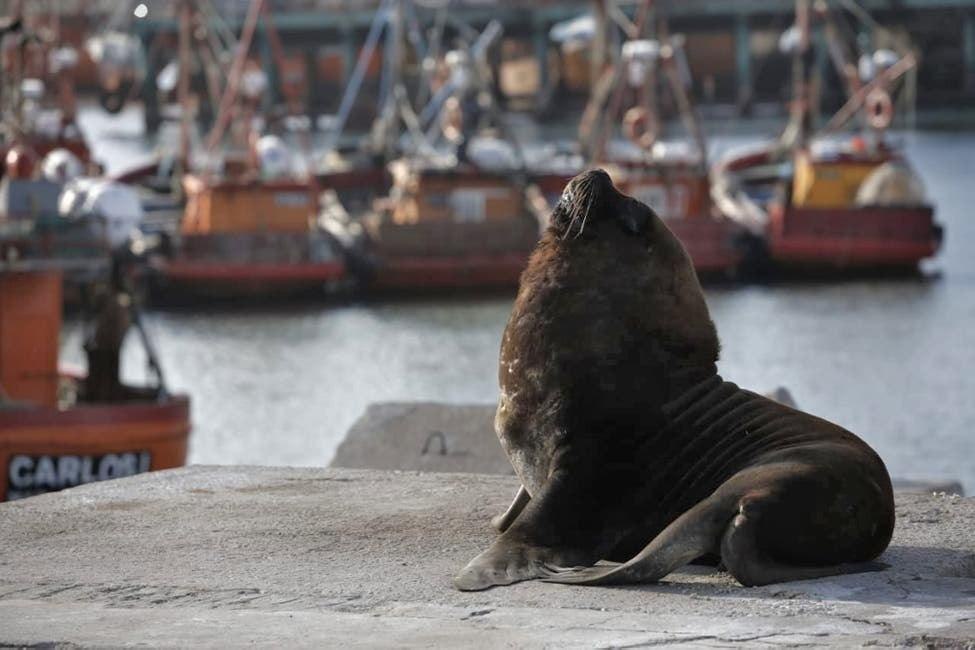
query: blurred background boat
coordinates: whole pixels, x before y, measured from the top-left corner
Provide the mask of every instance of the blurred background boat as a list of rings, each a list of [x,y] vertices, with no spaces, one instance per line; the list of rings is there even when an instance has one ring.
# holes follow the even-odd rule
[[[184,207],[177,227],[161,230],[163,244],[152,257],[150,285],[154,293],[167,295],[276,297],[305,292],[320,292],[342,281],[347,272],[336,242],[316,225],[318,190],[313,174],[295,169],[295,156],[278,136],[261,133],[266,123],[257,105],[268,84],[266,75],[247,61],[259,20],[268,13],[261,0],[254,0],[235,50],[230,72],[221,88],[210,74],[214,99],[219,96],[219,108],[204,146],[194,151],[191,140],[190,68],[194,59],[204,66],[213,62],[201,53],[209,50],[197,30],[208,23],[200,5],[187,2],[180,3],[176,86],[181,107],[179,149],[172,170],[174,196]],[[130,172],[122,177],[130,181],[158,179],[159,165],[151,175]]]
[[[457,48],[444,53],[445,76],[419,97],[430,95],[429,104],[417,115],[409,99],[403,56],[393,54],[387,95],[389,103],[373,127],[372,138],[389,157],[400,154],[387,165],[393,183],[388,195],[374,202],[371,210],[349,214],[339,195],[323,213],[322,223],[345,247],[364,291],[441,291],[447,289],[473,290],[515,286],[547,218],[547,207],[533,202],[521,153],[505,128],[493,90],[491,70],[485,54],[500,34],[499,24],[492,21],[480,32],[459,41]],[[398,4],[389,27],[394,51],[402,52],[405,28],[404,2]],[[441,63],[433,57],[425,67],[431,69]],[[433,122],[426,131],[422,130],[425,121]]]
[[[386,201],[377,202],[377,209],[356,222],[338,223],[330,216],[325,225],[342,241],[346,241],[356,268],[362,277],[364,290],[422,290],[514,288],[544,225],[530,207],[525,182],[509,172],[488,171],[468,164],[438,168],[428,161],[403,160],[392,163],[394,183],[391,195]]]
[[[552,34],[562,42],[563,50],[571,42],[577,46],[568,50],[573,54],[584,47],[590,53],[591,77],[596,79],[580,121],[576,165],[563,161],[550,171],[536,168],[533,176],[552,206],[569,180],[588,166],[604,167],[621,190],[653,207],[686,248],[699,275],[732,277],[748,252],[756,247],[748,231],[712,207],[709,188],[708,147],[689,90],[692,84],[683,35],[671,36],[666,12],[652,0],[640,1],[632,21],[610,2],[595,2],[592,20],[577,19],[553,26]],[[684,127],[680,138],[667,133],[667,120],[676,118]],[[608,48],[611,42],[620,43],[611,52]]]
[[[909,92],[900,81],[917,64],[913,52],[878,49],[860,53],[856,66],[840,39],[828,6],[820,2],[814,12],[808,0],[797,0],[795,25],[783,34],[781,48],[793,57],[794,90],[790,121],[780,137],[768,145],[729,154],[715,166],[713,190],[716,204],[728,215],[763,238],[766,258],[751,263],[812,270],[849,271],[876,269],[916,269],[919,262],[935,254],[944,236],[919,177],[885,132],[892,123],[897,98],[893,91]],[[813,132],[812,107],[814,99],[812,23],[817,19],[826,23],[824,34],[838,74],[845,79],[850,98],[818,132]],[[860,132],[844,136],[836,133],[853,121]]]
[[[79,55],[75,48],[60,41],[59,18],[55,16],[40,24],[24,20],[21,3],[14,3],[10,10],[0,21],[0,67],[4,73],[0,77],[0,159],[6,163],[0,167],[1,178],[9,167],[31,171],[39,160],[54,150],[67,150],[90,172],[95,171],[89,147],[75,120],[77,109],[74,74]]]
[[[131,287],[134,256],[122,246],[107,255],[90,251],[70,257],[49,257],[25,245],[20,230],[9,231],[10,221],[0,223],[0,397],[0,501],[16,499],[92,482],[180,466],[186,462],[190,429],[189,399],[185,394],[169,393],[155,348],[144,325]],[[86,370],[60,361],[63,315],[62,282],[68,275],[82,291],[78,306],[84,318]],[[121,380],[121,346],[131,326],[136,330],[154,380],[142,386]]]

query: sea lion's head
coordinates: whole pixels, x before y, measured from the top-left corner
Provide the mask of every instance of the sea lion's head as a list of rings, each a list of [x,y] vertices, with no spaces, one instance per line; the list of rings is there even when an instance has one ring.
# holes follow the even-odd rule
[[[659,218],[652,209],[639,201],[620,192],[614,185],[609,175],[603,169],[591,169],[576,176],[567,184],[550,218],[550,225],[557,234],[563,238],[583,236],[587,231],[591,235],[596,231],[607,226],[616,226],[629,235],[638,236],[644,234],[652,223]]]
[[[544,320],[558,323],[565,331],[565,346],[574,346],[584,358],[610,358],[623,340],[638,341],[637,348],[627,353],[644,368],[652,367],[671,380],[680,372],[696,378],[712,372],[719,350],[717,337],[694,266],[683,245],[653,209],[616,189],[607,172],[594,168],[571,179],[551,215],[549,227],[523,275],[517,308],[530,312],[537,305],[545,304]],[[528,342],[562,336],[561,331],[543,335],[534,332],[524,340]],[[535,301],[533,295],[546,293],[547,299]],[[579,345],[581,340],[589,340],[589,348]]]

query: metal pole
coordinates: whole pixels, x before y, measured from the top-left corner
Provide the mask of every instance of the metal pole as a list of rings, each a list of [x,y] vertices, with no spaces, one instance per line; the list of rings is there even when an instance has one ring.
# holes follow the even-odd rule
[[[216,144],[221,140],[230,120],[233,105],[236,101],[240,82],[246,58],[254,36],[264,0],[253,0],[250,5],[236,53],[228,78],[228,82],[221,99],[216,122],[208,137],[206,145],[208,151],[213,149]]]
[[[964,65],[963,69],[964,79],[963,83],[966,90],[975,90],[975,12],[969,11],[964,14],[962,30],[963,32],[963,51]]]
[[[752,86],[750,35],[750,28],[747,14],[740,13],[736,16],[735,27],[736,72],[738,89],[737,101],[739,114],[747,111],[747,105],[752,95]]]
[[[386,22],[386,13],[389,8],[391,0],[384,0],[374,18],[365,42],[362,47],[355,67],[346,87],[337,113],[335,126],[330,139],[329,148],[334,147],[337,143],[359,91],[369,63]]]
[[[264,4],[262,9],[265,39],[269,45],[273,60],[273,74],[271,74],[269,79],[271,87],[275,89],[278,94],[278,100],[283,96],[281,84],[283,77],[283,73],[285,61],[285,54],[280,35],[274,23],[272,13],[268,4]]]
[[[593,0],[592,4],[594,23],[594,33],[591,45],[591,57],[590,84],[594,84],[600,77],[605,66],[607,57],[607,15],[606,0]]]
[[[190,50],[192,7],[189,0],[183,0],[180,5],[179,26],[179,69],[178,96],[181,109],[180,116],[180,124],[179,173],[185,173],[189,168],[190,146],[189,76],[190,66]]]

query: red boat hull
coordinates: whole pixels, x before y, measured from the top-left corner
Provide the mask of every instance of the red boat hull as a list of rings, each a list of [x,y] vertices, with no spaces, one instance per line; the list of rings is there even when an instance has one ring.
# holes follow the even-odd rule
[[[340,281],[346,277],[346,268],[342,262],[300,263],[273,264],[267,263],[232,263],[216,261],[192,261],[177,259],[157,260],[151,265],[162,284],[168,288],[185,290],[192,293],[204,293],[218,295],[234,295],[296,293],[324,288],[328,284]]]
[[[256,232],[228,232],[183,234],[171,255],[154,257],[149,264],[156,291],[212,296],[270,297],[322,290],[346,277],[347,271],[343,257],[324,233],[316,231]]]
[[[745,251],[742,245],[743,229],[731,221],[701,217],[681,219],[665,222],[682,243],[691,259],[698,274],[709,275],[732,274],[744,259]]]
[[[156,402],[142,401],[80,405],[63,410],[40,406],[0,410],[0,501],[53,491],[89,482],[131,475],[136,473],[179,467],[185,464],[190,427],[189,400],[183,395]]]
[[[384,260],[375,271],[371,286],[380,290],[427,290],[476,289],[516,287],[522,271],[527,264],[529,253],[491,256],[480,256],[476,255],[438,258],[430,257],[393,258]]]
[[[527,264],[530,252],[493,256],[476,256],[433,258],[396,258],[384,260],[374,273],[371,286],[377,289],[393,290],[432,289],[436,290],[517,287],[522,272]],[[677,237],[681,239],[695,263],[696,270],[702,274],[718,274],[732,272],[743,259],[744,253],[735,240],[741,231],[733,225],[707,219],[686,219],[667,224]]]
[[[841,269],[870,268],[899,268],[916,266],[921,260],[934,255],[940,245],[940,230],[933,221],[933,212],[930,207],[904,208],[869,207],[841,209],[819,209],[775,206],[770,211],[770,221],[767,234],[769,255],[778,265],[819,266]]]

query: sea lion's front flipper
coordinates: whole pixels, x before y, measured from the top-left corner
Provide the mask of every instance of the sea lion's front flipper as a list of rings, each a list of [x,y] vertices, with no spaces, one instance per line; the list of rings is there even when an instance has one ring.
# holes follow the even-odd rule
[[[660,533],[638,554],[623,564],[603,564],[585,567],[565,567],[546,565],[543,580],[563,584],[600,585],[649,582],[656,582],[676,569],[700,557],[718,550],[721,536],[727,526],[731,511],[728,497],[714,495],[698,504],[679,517]]]
[[[501,533],[506,531],[520,514],[531,499],[529,494],[524,486],[520,486],[518,491],[514,499],[505,512],[492,518],[491,523],[496,530]]]
[[[597,507],[586,487],[588,483],[575,474],[570,481],[565,472],[555,472],[536,496],[526,500],[524,508],[507,530],[498,537],[491,546],[468,563],[454,579],[455,587],[463,591],[480,590],[546,576],[545,565],[573,565],[590,564],[598,558],[593,557],[600,533],[599,529],[577,526],[567,527],[566,523],[584,520],[587,513]]]

